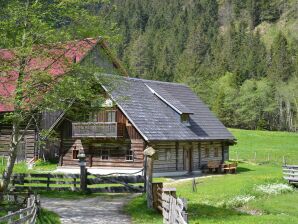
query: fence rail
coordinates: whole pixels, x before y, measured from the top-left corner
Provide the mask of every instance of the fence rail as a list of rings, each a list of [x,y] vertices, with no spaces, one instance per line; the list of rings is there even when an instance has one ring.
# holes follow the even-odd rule
[[[284,179],[288,181],[289,183],[294,184],[298,184],[298,165],[285,165],[281,168],[283,168],[283,173]]]
[[[163,184],[161,183],[152,183],[153,199],[153,207],[159,211],[163,216],[163,223],[168,224],[187,224],[188,222],[187,211],[186,213],[187,207],[187,202],[186,200],[182,198],[176,197],[176,189],[174,188],[163,188]]]
[[[231,150],[229,156],[231,160],[240,161],[249,161],[247,162],[266,164],[266,163],[273,164],[283,165],[284,164],[298,164],[298,160],[296,156],[292,154],[286,154],[288,153],[283,154],[272,151],[266,152],[262,152],[258,151],[247,152],[237,151]]]
[[[49,190],[64,191],[79,191],[81,182],[80,181],[80,174],[53,174],[49,173],[47,174],[14,174],[12,178],[12,185],[16,191],[28,190],[35,191]],[[144,188],[143,185],[144,181],[144,177],[142,175],[132,176],[105,176],[88,174],[86,178],[87,190],[92,193],[98,192],[103,193],[116,193],[143,192]],[[142,184],[142,186],[134,184]]]
[[[24,223],[34,224],[36,221],[37,215],[39,208],[40,203],[39,198],[39,196],[35,195],[30,195],[27,200],[27,207],[19,210],[15,212],[9,212],[9,214],[3,217],[0,217],[0,223],[7,222],[7,223],[20,224],[26,224]]]

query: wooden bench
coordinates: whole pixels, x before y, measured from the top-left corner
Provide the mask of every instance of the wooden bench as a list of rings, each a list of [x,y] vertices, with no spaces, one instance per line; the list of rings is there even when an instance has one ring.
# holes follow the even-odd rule
[[[226,173],[236,173],[237,165],[237,163],[233,163],[229,164],[223,164],[223,166],[222,170]]]
[[[221,165],[221,161],[208,161],[207,163],[207,167],[210,173],[211,172],[215,172],[213,171],[219,172],[220,170]]]

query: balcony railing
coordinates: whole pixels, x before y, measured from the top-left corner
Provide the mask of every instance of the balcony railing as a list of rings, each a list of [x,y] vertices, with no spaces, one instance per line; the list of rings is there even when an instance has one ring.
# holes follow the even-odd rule
[[[90,138],[97,137],[119,137],[119,135],[117,129],[117,122],[75,122],[77,123],[72,123],[72,137],[92,137]]]

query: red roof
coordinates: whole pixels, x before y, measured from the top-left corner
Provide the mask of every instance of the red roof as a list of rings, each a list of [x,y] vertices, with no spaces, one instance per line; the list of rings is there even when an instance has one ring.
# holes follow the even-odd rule
[[[44,54],[40,57],[34,57],[30,59],[26,68],[24,69],[29,73],[35,71],[46,71],[50,74],[56,77],[63,74],[67,71],[70,64],[80,62],[97,44],[99,40],[87,38],[83,40],[66,42],[67,43],[61,43],[50,46],[35,46],[36,50],[46,52],[46,54]],[[0,102],[0,112],[6,112],[13,111],[13,105],[9,102],[16,88],[16,81],[18,77],[18,71],[10,71],[4,76],[0,76]],[[14,63],[17,64],[17,59],[13,50],[5,49],[0,49],[0,59],[9,63],[11,68]]]

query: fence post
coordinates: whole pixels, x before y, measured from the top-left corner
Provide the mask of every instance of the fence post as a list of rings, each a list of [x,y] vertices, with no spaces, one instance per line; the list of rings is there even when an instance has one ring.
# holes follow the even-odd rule
[[[197,184],[194,176],[192,183],[192,188],[193,192],[197,192]]]
[[[27,200],[27,208],[29,208],[32,204],[32,200],[31,195],[30,195]],[[31,211],[29,211],[31,210],[27,211],[27,216],[29,216]],[[25,223],[27,224],[30,222],[28,221]],[[33,202],[34,204],[34,201]]]
[[[153,199],[153,208],[157,210],[158,210],[159,201],[158,190],[158,189],[162,189],[163,187],[163,183],[161,182],[157,182],[159,183],[152,183],[152,187]]]
[[[256,164],[257,155],[257,152],[255,150],[254,156],[254,160]]]
[[[155,151],[152,147],[148,147],[144,150],[144,154],[146,159],[146,168],[145,166],[146,172],[146,189],[147,203],[147,207],[149,208],[153,208],[153,201],[152,188],[152,184],[153,166],[153,157],[155,153]]]
[[[80,168],[80,189],[82,192],[86,192],[87,190],[87,174],[86,163],[85,159],[86,157],[84,153],[85,152],[80,152],[80,154],[78,156]]]
[[[238,162],[239,161],[238,152],[237,150],[236,152],[236,161]]]
[[[50,173],[48,173],[47,178],[47,191],[51,190],[50,189]]]
[[[8,224],[12,224],[12,218],[9,218],[8,223],[7,221]],[[11,215],[12,213],[12,211],[10,211],[9,210],[8,215]]]
[[[181,199],[183,202],[183,210],[181,214],[185,222],[188,223],[188,213],[186,212],[187,210],[187,200],[185,198],[181,198]]]

